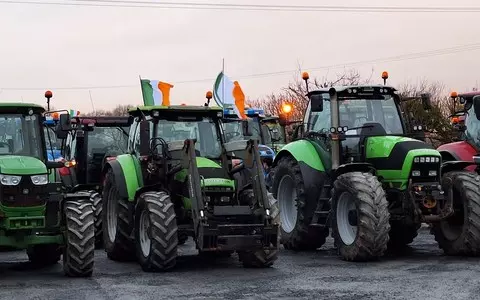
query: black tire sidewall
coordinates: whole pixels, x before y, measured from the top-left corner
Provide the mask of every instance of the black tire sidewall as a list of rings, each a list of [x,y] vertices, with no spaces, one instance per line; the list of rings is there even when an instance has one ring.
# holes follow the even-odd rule
[[[139,236],[140,222],[141,216],[144,211],[147,211],[146,213],[149,214],[147,210],[146,204],[144,198],[140,197],[136,206],[135,215],[135,224],[134,228],[135,232],[135,243],[136,257],[141,266],[149,264],[153,249],[152,248],[152,242],[151,240],[149,255],[145,257],[141,248],[140,240]],[[151,230],[149,227],[148,232],[149,238],[151,238],[150,230]]]

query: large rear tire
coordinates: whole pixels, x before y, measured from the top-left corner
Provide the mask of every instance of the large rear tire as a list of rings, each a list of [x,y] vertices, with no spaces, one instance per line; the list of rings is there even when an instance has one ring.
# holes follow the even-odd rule
[[[367,261],[376,259],[384,255],[389,239],[390,224],[389,223],[390,214],[388,210],[388,204],[385,193],[381,184],[376,177],[369,173],[353,172],[340,175],[335,181],[332,198],[333,208],[333,234],[340,256],[347,261]]]
[[[439,246],[448,255],[455,255],[476,256],[480,256],[480,181],[477,174],[461,171],[446,173],[442,179],[442,186],[446,193],[447,198],[452,190],[453,194],[453,204],[455,212],[453,216],[439,223],[433,224],[432,231]]]
[[[304,180],[299,165],[293,157],[287,156],[281,158],[274,170],[275,174],[273,188],[273,194],[277,201],[279,212],[280,226],[280,240],[286,249],[295,250],[314,250],[320,247],[324,244],[329,233],[328,227],[320,231],[311,228],[310,224],[314,215],[317,204],[316,201],[308,201],[306,193],[304,189]]]
[[[66,275],[72,277],[88,277],[92,275],[94,263],[95,239],[94,218],[94,214],[92,205],[89,201],[88,195],[86,195],[84,200],[67,200],[64,206],[66,221],[65,243],[63,255],[63,267]]]
[[[135,260],[135,247],[130,235],[133,228],[133,223],[130,219],[129,206],[126,199],[122,199],[119,194],[115,181],[115,177],[112,170],[110,168],[105,177],[105,181],[103,189],[103,238],[105,250],[109,259],[116,261],[130,261]]]
[[[135,215],[135,231],[136,251],[138,260],[143,270],[147,272],[158,271],[166,271],[173,268],[176,264],[178,242],[176,216],[173,203],[172,203],[168,194],[164,192],[144,192],[139,198]]]

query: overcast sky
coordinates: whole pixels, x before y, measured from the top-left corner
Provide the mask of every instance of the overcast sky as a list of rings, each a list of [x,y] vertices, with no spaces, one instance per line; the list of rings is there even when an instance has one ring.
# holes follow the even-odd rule
[[[295,70],[299,64],[313,76],[334,76],[343,69],[311,69],[317,67],[337,65],[472,44],[480,42],[479,12],[465,13],[384,13],[239,11],[96,7],[7,4],[0,2],[0,101],[18,101],[44,103],[43,90],[12,90],[8,88],[30,88],[52,89],[54,96],[52,103],[57,108],[74,108],[81,111],[92,111],[88,89],[58,89],[71,87],[127,85],[131,87],[109,89],[91,88],[95,109],[105,109],[120,104],[142,104],[139,77],[165,81],[174,85],[171,95],[173,103],[199,104],[204,102],[205,91],[212,89],[213,80],[221,69],[223,57],[227,75],[239,81],[248,98],[255,98],[277,91],[288,84],[295,72],[263,77],[243,77],[254,74]],[[391,85],[421,78],[443,81],[448,88],[460,91],[469,90],[479,82],[480,50],[403,61],[364,64],[354,67],[368,77],[373,69],[378,78],[383,70],[389,70]],[[480,6],[479,0],[380,1],[372,0],[329,1],[307,0],[285,1],[260,0],[256,1],[227,0],[223,3],[248,3],[306,5],[327,5],[458,6]],[[202,0],[211,3],[215,0]]]

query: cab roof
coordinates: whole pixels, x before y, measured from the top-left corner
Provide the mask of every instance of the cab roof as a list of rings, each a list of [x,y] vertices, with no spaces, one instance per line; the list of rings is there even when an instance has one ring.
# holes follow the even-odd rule
[[[24,111],[30,109],[34,110],[35,113],[41,113],[45,112],[45,108],[43,106],[36,104],[32,103],[14,102],[0,102],[0,113],[19,113],[20,111]]]
[[[347,86],[335,86],[328,88],[323,88],[309,92],[308,96],[315,94],[329,93],[330,88],[334,88],[340,97],[347,97],[347,96],[351,97],[356,96],[360,97],[367,94],[371,95],[372,94],[394,95],[397,90],[393,87],[385,85],[359,85],[357,86],[349,85]]]
[[[141,116],[142,114],[151,116],[155,118],[168,119],[175,119],[178,117],[199,118],[203,117],[218,118],[222,118],[223,114],[223,111],[221,107],[212,107],[204,106],[196,105],[198,106],[190,105],[173,105],[169,106],[140,106],[129,109],[129,114],[134,117]]]

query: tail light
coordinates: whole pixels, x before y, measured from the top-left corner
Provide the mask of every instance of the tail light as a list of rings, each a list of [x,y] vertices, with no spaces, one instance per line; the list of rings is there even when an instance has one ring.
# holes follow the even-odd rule
[[[71,174],[70,171],[70,169],[66,167],[63,167],[59,169],[59,174],[62,176],[66,176]]]
[[[112,156],[108,156],[107,158],[106,156],[106,161],[109,161],[116,160],[116,157]]]
[[[74,160],[70,160],[72,161],[64,161],[65,167],[60,168],[59,171],[60,175],[63,176],[69,175],[71,174],[70,169],[71,168],[76,166],[76,161]]]

